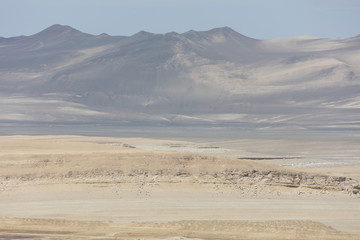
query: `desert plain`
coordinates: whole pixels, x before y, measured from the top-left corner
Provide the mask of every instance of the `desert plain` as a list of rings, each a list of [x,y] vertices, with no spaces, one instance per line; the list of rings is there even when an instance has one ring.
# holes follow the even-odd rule
[[[56,136],[0,136],[0,239],[140,239],[144,240],[167,239],[317,239],[360,239],[360,163],[352,156],[360,156],[356,144],[334,142],[328,147],[330,142],[322,143],[296,141],[244,140],[233,142],[213,142],[164,140],[145,138],[120,138],[60,135]],[[331,157],[344,158],[343,164],[324,157],[324,151]],[[339,156],[340,148],[345,150]]]

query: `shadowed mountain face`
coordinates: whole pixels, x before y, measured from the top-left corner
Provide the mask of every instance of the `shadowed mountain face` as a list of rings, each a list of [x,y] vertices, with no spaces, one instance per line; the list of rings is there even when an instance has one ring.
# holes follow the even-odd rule
[[[97,36],[86,34],[67,26],[54,25],[34,35],[0,39],[0,123],[42,122],[47,123],[129,123],[178,125],[176,124],[229,125],[240,126],[258,129],[316,129],[359,130],[360,102],[360,37],[345,39],[321,39],[307,36],[291,38],[260,40],[248,38],[226,27],[201,32],[191,31],[181,34],[176,33],[156,34],[141,32],[129,37],[115,37],[103,34]]]

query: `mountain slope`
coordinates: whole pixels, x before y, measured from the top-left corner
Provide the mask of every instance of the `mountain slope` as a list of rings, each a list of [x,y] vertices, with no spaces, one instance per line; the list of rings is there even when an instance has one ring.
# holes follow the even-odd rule
[[[312,37],[301,37],[265,40],[252,39],[242,35],[227,27],[198,32],[193,30],[182,34],[175,33],[159,34],[141,32],[129,37],[115,37],[104,34],[96,36],[83,33],[68,26],[54,25],[34,35],[0,39],[0,111],[0,122],[44,122],[59,123],[112,122],[117,123],[121,121],[168,124],[232,124],[259,129],[267,128],[278,129],[294,128],[299,129],[327,128],[358,129],[359,124],[358,120],[360,105],[360,37],[345,39],[320,39]]]

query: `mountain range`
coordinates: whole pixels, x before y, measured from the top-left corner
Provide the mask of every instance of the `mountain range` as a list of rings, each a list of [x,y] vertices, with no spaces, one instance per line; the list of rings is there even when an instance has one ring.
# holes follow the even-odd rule
[[[283,130],[290,129],[301,130],[317,130],[360,131],[360,36],[344,39],[324,39],[308,36],[261,40],[249,38],[227,27],[217,28],[207,31],[190,31],[180,34],[175,32],[156,34],[142,31],[131,36],[90,35],[64,25],[54,25],[34,35],[8,38],[0,38],[0,125],[4,126],[31,123],[56,124],[126,124],[171,126],[182,125],[223,126],[240,126],[245,128]]]

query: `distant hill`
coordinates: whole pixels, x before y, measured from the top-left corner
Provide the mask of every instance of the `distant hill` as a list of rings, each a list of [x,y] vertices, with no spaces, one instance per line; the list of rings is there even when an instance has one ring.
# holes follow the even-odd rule
[[[165,34],[155,34],[142,31],[130,37],[86,34],[68,26],[54,25],[34,35],[0,39],[0,123],[10,123],[14,124],[30,122],[45,123],[109,123],[183,125],[197,124],[215,126],[229,125],[260,129],[297,129],[301,130],[322,129],[332,129],[358,131],[360,124],[360,37],[345,39],[322,39],[306,36],[279,39],[259,40],[244,36],[227,27],[214,29],[207,31],[190,31],[181,34],[173,32]]]

